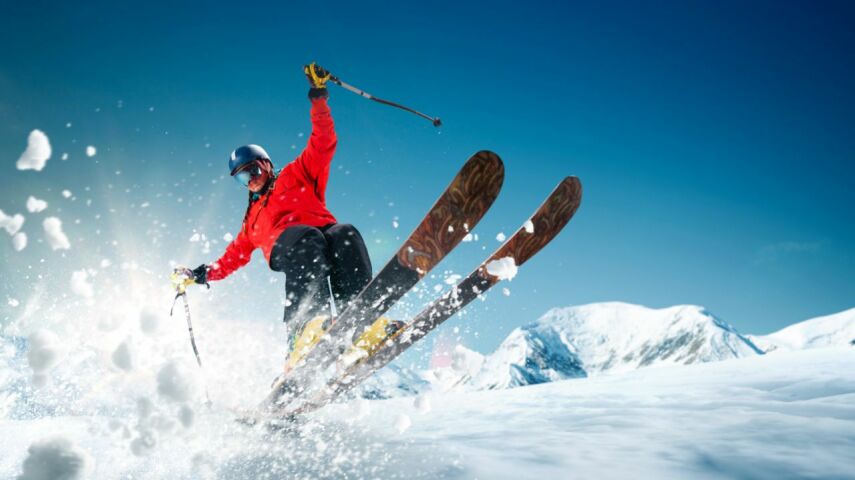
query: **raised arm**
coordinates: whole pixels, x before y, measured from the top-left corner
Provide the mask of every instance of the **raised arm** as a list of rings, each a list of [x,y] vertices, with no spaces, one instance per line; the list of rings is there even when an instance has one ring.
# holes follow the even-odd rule
[[[311,98],[310,114],[312,129],[307,145],[301,154],[297,157],[296,162],[307,179],[314,182],[328,177],[330,165],[337,145],[337,139],[331,114],[326,97]]]
[[[328,94],[326,83],[330,77],[330,73],[313,63],[303,68],[311,87],[308,95],[311,103],[310,114],[312,130],[306,147],[293,163],[296,168],[296,173],[302,176],[307,184],[314,184],[317,196],[323,200],[331,162],[336,148],[337,140],[330,109],[327,103]]]

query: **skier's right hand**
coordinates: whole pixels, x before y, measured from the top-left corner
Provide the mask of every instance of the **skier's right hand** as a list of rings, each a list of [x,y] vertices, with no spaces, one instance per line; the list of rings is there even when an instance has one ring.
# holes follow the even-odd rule
[[[195,283],[204,285],[208,285],[207,278],[207,272],[208,266],[205,264],[203,264],[192,270],[191,270],[193,274]]]

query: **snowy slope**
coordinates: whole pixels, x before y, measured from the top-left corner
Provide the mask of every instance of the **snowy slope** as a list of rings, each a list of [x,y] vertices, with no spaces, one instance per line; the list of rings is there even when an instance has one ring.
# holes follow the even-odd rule
[[[272,435],[268,431],[237,426],[228,410],[216,404],[212,411],[199,406],[194,422],[188,427],[165,422],[167,411],[158,410],[143,417],[139,402],[128,412],[112,409],[92,410],[83,414],[57,413],[30,419],[0,419],[0,478],[16,478],[33,445],[59,436],[70,444],[62,453],[83,459],[90,478],[180,479],[213,478],[228,480],[259,478],[462,478],[615,478],[706,479],[855,478],[855,433],[855,348],[823,348],[684,366],[667,366],[498,391],[454,392],[442,395],[374,401],[358,400],[328,407],[295,431]],[[156,432],[157,441],[128,446],[127,432],[141,426]],[[116,396],[114,392],[101,392],[104,399]]]
[[[683,366],[671,365],[500,391],[455,392],[430,397],[431,409],[427,412],[411,399],[404,398],[372,402],[368,411],[357,402],[332,406],[320,415],[324,422],[340,421],[423,451],[430,451],[429,459],[411,471],[444,478],[585,478],[732,479],[855,478],[855,368],[855,348],[831,348],[779,353]],[[398,415],[406,415],[412,424],[402,435],[396,429]]]
[[[482,369],[467,383],[477,389],[494,389],[542,383],[556,380],[594,375],[605,372],[622,372],[650,366],[699,363],[752,356],[762,353],[751,341],[741,335],[731,326],[697,306],[677,306],[660,309],[653,309],[631,304],[612,302],[552,309],[535,322],[514,330],[500,346],[484,360]]]
[[[855,308],[831,315],[814,318],[792,325],[771,334],[760,336],[750,336],[751,340],[765,351],[769,352],[781,349],[786,350],[793,350],[835,346],[842,346],[855,344]]]

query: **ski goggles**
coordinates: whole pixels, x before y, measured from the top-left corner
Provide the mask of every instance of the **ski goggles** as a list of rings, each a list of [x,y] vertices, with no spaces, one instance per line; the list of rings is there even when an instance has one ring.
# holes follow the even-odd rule
[[[262,169],[260,165],[256,162],[248,165],[234,174],[233,177],[239,183],[244,186],[248,186],[251,181],[261,175]]]

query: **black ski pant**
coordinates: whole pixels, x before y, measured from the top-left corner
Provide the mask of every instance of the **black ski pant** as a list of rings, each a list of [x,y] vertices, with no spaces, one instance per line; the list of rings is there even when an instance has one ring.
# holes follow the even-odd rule
[[[270,269],[285,273],[286,304],[284,308],[284,321],[290,323],[294,320],[298,320],[297,328],[315,316],[329,312],[330,289],[337,306],[341,311],[359,293],[372,277],[372,267],[364,241],[356,228],[349,224],[331,224],[323,227],[300,225],[291,226],[282,232],[271,250]]]

